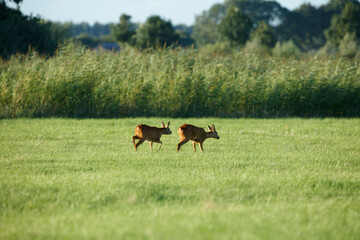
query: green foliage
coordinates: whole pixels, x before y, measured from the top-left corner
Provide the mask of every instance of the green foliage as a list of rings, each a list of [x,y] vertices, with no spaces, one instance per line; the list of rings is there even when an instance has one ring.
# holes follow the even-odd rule
[[[279,40],[283,42],[291,40],[303,51],[308,51],[319,48],[326,43],[326,39],[323,32],[329,26],[330,22],[330,15],[322,9],[315,7],[308,3],[302,5],[297,9],[287,14],[279,26],[276,27],[276,31]]]
[[[252,22],[256,23],[261,21],[265,22],[269,25],[276,25],[276,23],[281,22],[288,13],[290,11],[281,6],[278,2],[274,1],[262,0],[225,0],[224,5],[226,8],[235,7],[240,9],[251,18]]]
[[[262,44],[261,39],[259,38],[254,38],[251,40],[247,41],[247,42],[244,49],[245,52],[254,54],[255,53],[261,55],[271,55],[271,53],[272,49]]]
[[[139,27],[136,34],[136,46],[141,49],[152,48],[167,47],[177,43],[179,38],[174,29],[170,21],[166,21],[162,19],[158,16],[150,16],[144,24]]]
[[[0,239],[151,239],[182,239],[277,239],[281,240],[298,239],[356,240],[360,234],[359,222],[360,212],[360,170],[359,119],[277,119],[273,120],[202,118],[182,119],[150,118],[128,118],[107,120],[47,119],[0,120]],[[204,144],[204,154],[198,151],[193,154],[191,143],[185,144],[178,154],[175,149],[179,139],[176,129],[183,123],[191,123],[201,127],[214,123],[220,136],[220,140],[208,139]],[[171,121],[172,135],[162,136],[163,145],[160,151],[155,150],[151,153],[146,142],[135,153],[130,139],[137,124],[144,123],[159,127],[161,121]]]
[[[85,34],[81,34],[83,35],[79,35],[74,39],[79,42],[84,46],[91,48],[96,48],[101,42],[100,40],[94,37],[89,36]]]
[[[277,38],[275,33],[273,29],[263,21],[259,21],[261,22],[258,22],[256,30],[251,34],[251,40],[249,40],[246,44],[245,49],[247,52],[251,52],[260,54],[264,55],[271,54],[271,50],[275,45],[277,41]]]
[[[77,36],[73,39],[75,43],[79,43],[85,47],[88,48],[93,49],[97,49],[99,46],[100,45],[104,43],[114,43],[115,41],[115,39],[110,35],[109,35],[98,37],[89,36],[85,34],[82,34]]]
[[[261,0],[257,1],[233,1],[229,0],[222,4],[214,4],[208,11],[204,11],[201,15],[197,16],[194,26],[193,38],[195,39],[197,47],[202,47],[206,45],[213,44],[220,42],[229,37],[232,39],[242,36],[241,42],[244,44],[249,36],[249,24],[251,30],[252,24],[248,23],[248,18],[251,18],[252,22],[256,23],[260,21],[264,21],[269,25],[280,21],[288,11],[280,6],[277,2],[271,1],[265,1]],[[233,16],[234,22],[228,21],[228,26],[221,29],[220,23],[224,18],[227,11],[231,14],[230,8],[240,9],[248,17],[243,20],[247,23],[244,25],[238,23],[235,16]],[[241,32],[238,31],[244,31],[245,35]]]
[[[71,23],[64,23],[66,24],[70,24],[70,25],[73,30],[73,34],[75,37],[81,35],[87,35],[93,37],[100,37],[106,35],[110,35],[111,33],[111,29],[113,26],[113,24],[102,24],[97,22],[92,25],[87,24],[89,23],[84,22],[79,24],[75,24],[70,22]]]
[[[329,0],[328,3],[320,7],[322,9],[327,12],[328,12],[332,15],[341,13],[341,12],[344,8],[346,4],[351,3],[355,4],[356,6],[360,6],[360,2],[357,0]]]
[[[143,116],[200,117],[208,116],[227,117],[270,117],[293,116],[305,117],[344,116],[360,116],[360,84],[358,59],[344,60],[329,57],[292,60],[285,58],[267,58],[238,50],[230,51],[226,54],[187,49],[148,51],[139,52],[131,48],[125,48],[119,53],[93,51],[75,47],[71,44],[60,48],[54,57],[46,59],[30,52],[27,56],[13,56],[9,61],[0,63],[0,117],[120,117]],[[295,46],[289,42],[290,47],[285,44],[280,45],[280,54],[275,46],[274,55],[283,57],[294,53]]]
[[[359,41],[356,37],[355,33],[354,32],[350,34],[348,33],[347,33],[342,40],[339,45],[339,49],[343,57],[348,57],[352,58],[356,56],[357,52],[359,52],[360,50],[359,45]]]
[[[209,46],[217,46],[213,52],[218,53],[222,45],[226,53],[229,49],[224,41],[230,41],[233,47],[244,46],[249,36],[249,30],[254,26],[259,26],[255,32],[256,37],[252,36],[250,41],[246,45],[246,50],[269,54],[277,39],[281,43],[292,41],[302,52],[312,54],[322,48],[319,52],[332,52],[334,44],[337,49],[347,33],[351,35],[354,31],[357,41],[360,37],[360,9],[360,2],[356,0],[331,0],[326,4],[319,7],[313,6],[309,3],[305,3],[293,11],[288,10],[275,1],[255,0],[227,0],[222,4],[218,3],[213,5],[208,11],[204,11],[196,17],[194,26],[172,26],[170,22],[165,21],[158,16],[149,17],[145,24],[135,24],[130,21],[131,17],[125,14],[121,15],[119,24],[104,24],[96,23],[92,26],[87,23],[74,24],[70,22],[63,23],[52,23],[31,17],[25,16],[18,10],[7,8],[6,3],[12,2],[19,4],[22,0],[1,0],[0,24],[1,36],[0,56],[8,58],[15,53],[26,53],[31,47],[43,54],[50,55],[56,50],[58,43],[68,39],[74,39],[89,47],[93,48],[103,41],[108,42],[118,41],[123,43],[122,49],[127,44],[136,46],[140,49],[151,48],[157,48],[171,45],[184,47],[193,46],[200,48],[206,46],[205,52],[209,52]],[[325,38],[324,30],[328,28]],[[326,45],[326,40],[331,43]],[[240,13],[235,9],[241,9]]]
[[[42,20],[39,22],[51,24],[50,25],[50,28],[52,35],[53,38],[56,39],[62,39],[60,40],[71,39],[74,35],[74,31],[73,24],[70,22],[61,23],[57,22],[53,22]]]
[[[356,39],[359,40],[360,38],[360,8],[351,2],[350,2],[345,5],[345,7],[341,13],[341,15],[334,15],[331,21],[331,26],[326,32],[327,39],[332,43],[338,46],[340,42],[345,36],[347,34],[354,34]]]
[[[325,42],[327,43],[317,51],[317,54],[324,57],[334,57],[338,55],[339,50],[337,46],[336,45],[329,42]]]
[[[120,42],[126,42],[131,44],[134,43],[133,37],[135,34],[136,26],[130,21],[131,17],[131,16],[124,14],[122,14],[120,18],[120,22],[112,27],[112,34],[115,39]]]
[[[233,52],[234,50],[233,46],[230,45],[230,43],[225,41],[226,42],[218,42],[214,44],[208,44],[199,49],[199,51],[201,54],[210,55],[216,55],[214,56],[221,55],[225,55]]]
[[[195,40],[191,37],[192,31],[192,27],[189,27],[181,24],[174,27],[177,35],[179,36],[178,45],[184,47],[194,46],[195,44]]]
[[[261,41],[261,43],[267,47],[272,48],[274,47],[277,41],[277,38],[273,28],[272,28],[264,22],[259,22],[255,32],[254,35],[255,38],[259,38]]]
[[[281,42],[285,42],[290,41],[294,42],[301,51],[306,52],[310,52],[318,49],[325,45],[326,39],[324,32],[330,26],[331,18],[334,14],[340,13],[344,8],[347,3],[351,3],[356,6],[360,6],[359,2],[355,0],[332,0],[327,4],[323,5],[318,8],[313,6],[309,3],[304,3],[297,9],[290,11],[274,1],[255,0],[226,0],[224,4],[216,4],[208,11],[204,11],[203,14],[197,17],[194,27],[194,38],[198,47],[200,47],[217,42],[222,41],[225,35],[224,32],[218,33],[216,29],[220,22],[224,17],[226,10],[235,7],[241,9],[243,13],[247,14],[255,25],[260,21],[263,21],[274,28],[277,38]],[[260,44],[261,40],[252,38],[252,42],[248,44],[252,47],[259,45],[258,52],[265,48]]]
[[[299,48],[295,45],[293,41],[288,41],[283,43],[277,42],[277,43],[272,51],[274,56],[283,57],[299,57],[301,53]]]
[[[231,8],[227,9],[226,15],[222,19],[219,25],[218,29],[221,34],[229,41],[230,41],[233,46],[236,46],[245,44],[249,37],[250,32],[252,28],[252,22],[250,18],[239,9],[234,7],[229,7]]]
[[[5,58],[9,58],[12,54],[19,53],[25,53],[29,51],[29,48],[33,48],[42,54],[53,54],[61,40],[66,37],[66,33],[57,28],[56,26],[51,23],[43,21],[35,17],[24,16],[19,10],[12,9],[7,6],[4,1],[0,1],[0,8],[0,57]]]
[[[213,44],[219,41],[221,37],[218,31],[218,26],[221,20],[224,16],[226,12],[225,6],[221,4],[215,4],[207,11],[203,11],[202,15],[196,16],[195,22],[193,28],[193,32],[192,36],[195,40],[197,47],[201,47],[209,44]]]
[[[229,50],[225,41],[230,41],[232,47],[244,46],[249,36],[249,30],[254,26],[259,26],[251,40],[246,44],[246,50],[269,54],[277,39],[281,43],[292,41],[302,52],[313,53],[322,48],[319,52],[326,52],[331,50],[334,44],[337,49],[347,33],[355,32],[356,39],[360,38],[359,30],[360,2],[355,0],[331,0],[326,4],[319,7],[313,6],[309,3],[305,3],[293,11],[288,10],[275,1],[255,0],[227,0],[222,4],[218,3],[213,5],[210,9],[197,16],[193,27],[183,26],[172,26],[170,22],[165,21],[158,16],[149,17],[145,24],[135,24],[130,21],[131,17],[125,14],[121,15],[119,24],[104,24],[96,23],[92,26],[86,23],[75,24],[68,22],[63,24],[46,22],[32,17],[23,16],[19,10],[7,9],[5,2],[11,2],[20,3],[20,0],[7,1],[3,0],[0,2],[5,10],[0,15],[0,29],[3,33],[0,38],[3,44],[0,48],[3,59],[17,52],[26,53],[30,47],[35,49],[42,54],[50,54],[54,52],[59,42],[71,38],[81,42],[86,46],[93,48],[103,41],[107,42],[120,41],[124,48],[127,44],[136,46],[140,49],[165,47],[170,45],[186,47],[193,46],[200,48],[206,46],[205,52],[209,52],[209,46],[216,46],[213,52],[217,54],[222,47],[225,52]],[[328,29],[327,38],[330,44],[326,44],[324,29]],[[334,21],[329,29],[332,16]],[[241,9],[240,13],[235,9]]]
[[[255,40],[259,42],[261,44],[260,45],[264,46],[269,49],[274,47],[277,41],[277,38],[275,33],[273,29],[267,24],[263,21],[259,21],[261,22],[258,22],[257,27],[253,34],[252,35],[252,40]]]

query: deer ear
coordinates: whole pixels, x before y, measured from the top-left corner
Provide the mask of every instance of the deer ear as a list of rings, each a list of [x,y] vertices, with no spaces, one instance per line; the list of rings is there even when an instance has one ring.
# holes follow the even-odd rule
[[[167,125],[164,127],[168,128],[170,124],[170,120]]]
[[[208,130],[211,131],[212,131],[212,129],[207,123]]]
[[[164,128],[165,126],[163,122],[161,122],[161,127]]]
[[[215,130],[215,125],[213,124],[212,123],[211,127],[214,132]]]

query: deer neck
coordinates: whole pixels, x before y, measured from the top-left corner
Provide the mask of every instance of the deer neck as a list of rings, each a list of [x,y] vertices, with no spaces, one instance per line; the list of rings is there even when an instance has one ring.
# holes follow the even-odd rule
[[[210,138],[211,138],[211,133],[213,132],[205,132],[205,139]]]
[[[160,128],[160,133],[161,135],[165,133],[166,132],[166,128]]]

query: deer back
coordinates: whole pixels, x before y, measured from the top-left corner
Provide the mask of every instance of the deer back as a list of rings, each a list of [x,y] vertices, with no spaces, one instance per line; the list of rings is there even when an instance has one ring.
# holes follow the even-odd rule
[[[135,135],[141,138],[152,140],[158,139],[160,138],[162,134],[170,134],[172,133],[169,128],[169,126],[170,122],[165,126],[162,122],[162,126],[161,128],[153,127],[143,124],[138,125],[135,129]]]
[[[206,137],[206,133],[204,129],[188,124],[183,124],[183,125],[179,127],[178,132],[181,137],[184,138],[195,141],[204,141]]]

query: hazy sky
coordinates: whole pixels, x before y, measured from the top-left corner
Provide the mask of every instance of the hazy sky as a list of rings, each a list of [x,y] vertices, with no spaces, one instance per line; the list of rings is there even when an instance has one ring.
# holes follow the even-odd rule
[[[204,10],[208,10],[214,3],[223,3],[225,0],[133,0],[129,1],[125,0],[24,0],[20,8],[22,12],[28,15],[32,14],[35,16],[39,15],[43,18],[54,21],[61,21],[59,22],[71,21],[75,23],[86,22],[92,24],[96,21],[102,23],[113,23],[118,22],[121,14],[125,13],[132,16],[132,22],[145,22],[147,17],[154,15],[158,15],[167,20],[171,20],[173,24],[178,24],[183,23],[191,26],[195,20],[195,15],[199,15]],[[279,0],[278,2],[283,6],[291,10],[298,7],[304,2],[309,2],[314,5],[318,6],[326,3],[330,0],[313,0],[309,1],[303,0]]]

